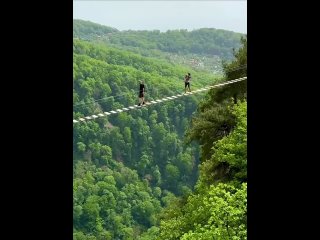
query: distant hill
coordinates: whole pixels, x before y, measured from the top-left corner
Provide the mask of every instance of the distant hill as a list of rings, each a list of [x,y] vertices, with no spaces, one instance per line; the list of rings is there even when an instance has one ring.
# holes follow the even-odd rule
[[[136,31],[132,30],[124,31],[120,31],[116,29],[87,21],[79,20],[74,20],[74,37],[86,40],[102,40],[106,42],[120,46],[139,48],[144,50],[159,50],[163,52],[182,55],[191,54],[195,54],[201,56],[218,56],[223,59],[229,60],[233,58],[232,49],[237,49],[240,45],[240,39],[243,34],[225,30],[210,28],[204,28],[192,31],[184,30],[169,30],[165,32],[160,32],[159,30],[149,31]]]
[[[118,31],[117,29],[105,26],[95,23],[89,21],[79,20],[74,20],[73,23],[73,37],[76,38],[85,39],[87,40],[94,39],[99,36],[103,36],[109,33],[115,32],[119,32]]]

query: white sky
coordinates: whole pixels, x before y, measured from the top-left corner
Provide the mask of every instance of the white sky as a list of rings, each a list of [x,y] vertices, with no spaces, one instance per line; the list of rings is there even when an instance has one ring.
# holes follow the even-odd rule
[[[242,33],[247,33],[247,0],[229,1],[164,1],[99,1],[87,1],[73,0],[73,18],[87,20],[97,23],[115,28],[119,30],[158,30],[163,31],[177,29],[186,29],[190,30],[202,28],[212,28],[229,30]]]

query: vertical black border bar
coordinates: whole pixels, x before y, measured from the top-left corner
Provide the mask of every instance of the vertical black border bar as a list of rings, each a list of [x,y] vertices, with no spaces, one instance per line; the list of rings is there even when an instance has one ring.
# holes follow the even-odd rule
[[[2,219],[5,223],[3,236],[7,230],[10,238],[21,238],[40,239],[73,239],[73,185],[72,150],[73,128],[72,117],[73,43],[73,4],[72,0],[67,1],[39,2],[30,2],[14,3],[14,11],[7,11],[12,18],[4,23],[9,31],[3,35],[9,44],[3,43],[3,49],[7,51],[8,57],[4,58],[6,63],[10,63],[11,69],[4,67],[2,71],[8,71],[10,75],[3,79],[2,92],[8,94],[2,108],[4,119],[7,123],[2,123],[3,130],[2,139],[6,144],[2,145],[3,154],[2,161],[3,176],[6,175],[3,184],[2,198],[8,202],[2,205],[8,213],[2,212]]]
[[[312,14],[300,3],[283,3],[263,1],[248,1],[248,239],[313,239],[307,236],[313,233],[311,225],[316,222],[305,216],[314,210],[307,209],[315,207],[306,196],[314,193],[314,189],[310,191],[306,190],[312,182],[310,178],[317,175],[311,173],[314,162],[309,156],[312,142],[305,135],[306,131],[312,133],[317,124],[312,123],[305,109],[310,104],[312,84],[307,84],[316,79],[316,69],[308,66],[311,61],[309,57],[300,56],[307,52],[314,54],[313,48],[309,50],[309,46],[316,46],[306,30],[311,21],[302,24],[306,17],[300,18],[298,13]],[[303,93],[310,94],[303,99]],[[308,144],[307,148],[303,149],[303,144]],[[306,104],[300,105],[307,98]],[[310,72],[313,76],[307,77]]]

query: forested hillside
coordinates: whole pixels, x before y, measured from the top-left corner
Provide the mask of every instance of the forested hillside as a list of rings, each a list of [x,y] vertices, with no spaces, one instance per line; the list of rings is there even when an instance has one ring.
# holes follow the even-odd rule
[[[187,145],[183,144],[183,136],[189,122],[190,117],[195,110],[198,102],[197,97],[191,96],[179,100],[113,116],[84,124],[74,126],[74,192],[74,216],[75,238],[85,235],[100,237],[107,235],[112,239],[120,239],[128,235],[135,239],[148,228],[157,224],[158,220],[157,216],[170,199],[177,195],[184,195],[191,192],[197,178],[197,168],[199,156],[199,151],[196,144]],[[74,39],[74,117],[79,117],[132,105],[137,103],[138,80],[144,79],[147,87],[146,101],[184,92],[183,76],[191,69],[168,63],[163,60],[157,60],[126,51]],[[193,89],[212,83],[219,78],[205,72],[197,71],[190,71],[195,80],[191,83]],[[122,201],[124,205],[118,205]],[[101,226],[97,222],[101,222]]]
[[[204,69],[209,70],[214,73],[221,73],[220,65],[222,60],[233,60],[233,49],[238,49],[240,46],[240,39],[243,34],[225,30],[210,28],[204,28],[191,31],[183,30],[169,30],[165,32],[161,32],[157,30],[151,31],[119,31],[115,29],[87,21],[79,20],[74,20],[74,37],[86,40],[98,42],[105,42],[115,47],[132,51],[142,55],[163,58],[172,62],[187,65],[195,69]]]
[[[94,39],[98,37],[99,36],[103,36],[109,33],[118,32],[118,30],[114,28],[105,26],[95,23],[93,23],[89,21],[79,20],[74,20],[73,23],[73,37],[75,38],[88,39]]]
[[[195,190],[188,198],[175,199],[163,212],[162,218],[156,239],[168,240],[172,239],[195,240],[201,239],[205,240],[218,239],[227,240],[236,239],[240,240],[247,239],[247,125],[246,81],[229,85],[220,89],[211,89],[206,98],[199,104],[198,113],[192,118],[192,125],[187,132],[188,141],[197,141],[201,146],[200,173]],[[231,63],[224,66],[226,73],[226,81],[247,75],[247,70],[239,67],[247,63],[247,40],[242,38],[242,46],[235,55],[236,59]],[[240,70],[227,72],[235,67]]]
[[[210,92],[205,98],[203,94],[183,97],[179,99],[74,125],[73,151],[74,149],[74,240],[119,239],[214,239],[209,236],[225,236],[219,239],[245,239],[246,227],[244,220],[246,192],[246,106],[245,102],[246,88],[245,83],[238,83],[233,86]],[[74,39],[73,91],[74,109],[73,118],[80,117],[129,106],[138,103],[138,81],[144,79],[147,91],[146,96],[147,101],[184,92],[183,76],[188,72],[193,76],[191,86],[193,90],[221,80],[222,76],[170,62],[163,58],[155,59],[153,53],[143,54],[105,42]],[[243,48],[236,52],[234,61],[223,66],[226,79],[247,75],[245,69],[232,70],[245,64],[244,51],[247,41],[242,41]],[[84,27],[80,24],[77,32],[88,38],[98,35],[119,33],[114,29],[102,26],[93,29],[89,23]],[[225,217],[225,208],[234,211],[226,230],[217,219]],[[209,226],[194,226],[193,222],[205,223]],[[148,42],[143,35],[133,37]],[[238,236],[239,238],[228,238],[228,236]],[[145,53],[150,50],[144,48]],[[199,207],[204,210],[198,212]],[[204,100],[199,104],[200,98]],[[216,199],[220,204],[215,204]]]

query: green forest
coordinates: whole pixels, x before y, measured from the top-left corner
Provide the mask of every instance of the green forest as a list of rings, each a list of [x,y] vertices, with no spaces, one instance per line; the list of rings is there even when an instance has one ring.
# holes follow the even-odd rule
[[[105,43],[116,48],[126,49],[144,56],[163,58],[167,61],[187,65],[194,68],[211,71],[213,73],[222,73],[221,60],[232,60],[233,56],[233,49],[238,49],[240,46],[240,38],[243,34],[225,30],[210,28],[205,28],[189,31],[184,29],[176,30],[169,30],[165,32],[160,32],[159,30],[151,31],[135,31],[131,30],[125,31],[120,31],[114,28],[100,25],[89,21],[79,20],[74,20],[73,38],[92,42]]]
[[[121,240],[182,239],[247,239],[246,211],[247,153],[247,126],[246,81],[232,84],[203,93],[187,96],[174,100],[73,125],[73,240],[94,240],[117,239]],[[139,80],[144,79],[146,86],[146,102],[184,92],[183,78],[189,71],[192,76],[191,91],[205,86],[246,76],[247,50],[246,36],[222,30],[206,29],[189,32],[180,30],[163,33],[156,31],[119,31],[114,28],[80,20],[74,20],[73,61],[73,119],[138,104]],[[174,53],[182,59],[192,53],[201,57],[206,56],[212,59],[218,55],[220,72],[213,73],[211,68],[198,68],[182,61],[171,61],[168,57],[168,53]],[[215,53],[210,46],[216,46],[219,51]]]

